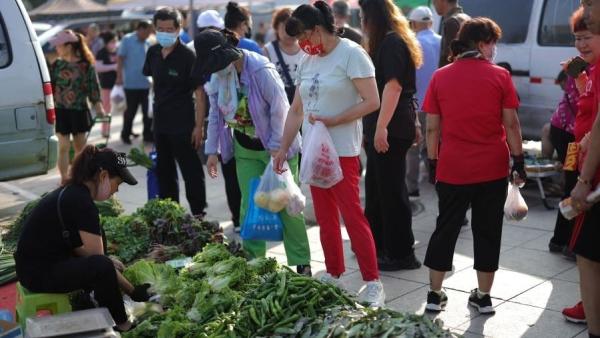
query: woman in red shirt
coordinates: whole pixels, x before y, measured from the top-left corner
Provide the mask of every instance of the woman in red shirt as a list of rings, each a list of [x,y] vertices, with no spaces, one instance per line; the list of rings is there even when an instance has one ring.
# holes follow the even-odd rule
[[[451,271],[454,250],[466,210],[472,205],[472,224],[474,243],[474,267],[477,272],[479,287],[473,290],[468,303],[477,308],[480,313],[494,313],[489,293],[493,284],[494,274],[498,268],[503,218],[503,208],[507,193],[507,177],[509,173],[509,154],[513,155],[512,175],[519,184],[526,179],[522,149],[521,129],[516,111],[519,101],[509,72],[493,63],[497,42],[501,36],[501,30],[495,22],[487,18],[475,18],[465,22],[457,39],[451,45],[454,62],[434,73],[424,101],[424,110],[427,114],[427,149],[431,169],[430,177],[437,179],[436,187],[439,198],[439,213],[436,229],[431,237],[424,264],[430,268],[431,291],[428,293],[426,311],[442,311],[448,299],[442,290],[442,282],[446,271]]]
[[[592,189],[598,186],[600,182],[600,119],[596,117],[587,140],[583,142],[582,148],[589,150],[584,160],[577,183],[571,194],[572,198],[572,204],[576,209],[587,210],[584,217],[583,221],[574,228],[571,245],[577,256],[577,263],[580,274],[580,287],[583,305],[587,319],[589,338],[595,338],[600,337],[600,251],[597,246],[600,241],[600,203],[591,205],[585,201]],[[582,3],[586,11],[585,19],[589,30],[596,35],[600,35],[600,1],[583,0]],[[593,108],[598,112],[600,100],[600,70],[597,62],[591,74],[593,98]],[[576,133],[578,133],[578,127],[576,122]]]

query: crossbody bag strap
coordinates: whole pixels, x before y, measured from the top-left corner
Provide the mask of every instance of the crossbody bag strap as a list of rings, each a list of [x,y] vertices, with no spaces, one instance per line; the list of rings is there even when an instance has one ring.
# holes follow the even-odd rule
[[[279,44],[277,40],[276,40],[272,42],[273,48],[280,63],[284,74],[284,76],[288,84],[288,87],[294,87],[294,81],[293,81],[289,72],[288,65],[286,64],[280,49]]]
[[[62,189],[59,193],[57,201],[57,211],[58,217],[61,227],[61,236],[65,242],[66,245],[70,247],[71,246],[70,237],[70,233],[67,229],[62,215],[61,206],[62,197],[68,186],[66,186],[62,188]]]

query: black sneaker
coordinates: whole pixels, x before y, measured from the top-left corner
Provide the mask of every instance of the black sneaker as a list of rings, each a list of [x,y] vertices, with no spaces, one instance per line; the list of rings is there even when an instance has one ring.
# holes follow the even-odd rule
[[[298,274],[303,275],[308,277],[312,277],[311,265],[298,265],[296,268]]]
[[[548,245],[549,251],[553,253],[562,253],[565,247],[564,245],[557,244],[551,241],[550,241]]]
[[[564,247],[562,251],[563,256],[568,260],[572,261],[576,261],[576,255],[573,251],[569,249],[569,246],[564,246]]]
[[[480,314],[494,314],[495,312],[494,307],[493,309],[491,298],[489,294],[487,294],[480,298],[478,294],[478,289],[473,289],[469,298],[469,305],[473,306],[473,307],[477,308]]]
[[[400,259],[394,259],[387,257],[383,257],[378,260],[379,271],[386,271],[390,272],[392,271],[409,270],[413,270],[421,268],[421,263],[416,257],[413,252],[407,256]]]
[[[121,137],[121,141],[125,144],[127,145],[131,145],[132,143],[130,137],[127,137],[122,135]]]
[[[464,226],[468,226],[469,224],[469,219],[466,217],[465,217],[461,225],[464,227]]]
[[[444,291],[439,294],[434,291],[429,291],[427,295],[427,303],[424,311],[431,312],[439,312],[443,311],[447,304],[448,298]]]
[[[413,191],[408,194],[410,196],[408,197],[416,198],[420,197],[420,191],[418,190],[414,190],[416,191]]]

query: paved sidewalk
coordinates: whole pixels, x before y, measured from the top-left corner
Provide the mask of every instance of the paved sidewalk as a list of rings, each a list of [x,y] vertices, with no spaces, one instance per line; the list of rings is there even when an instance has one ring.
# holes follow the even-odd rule
[[[469,291],[477,286],[473,266],[473,247],[471,227],[464,227],[461,232],[454,257],[454,271],[448,274],[444,283],[449,299],[447,310],[436,316],[443,320],[446,327],[467,337],[568,337],[587,338],[586,326],[567,323],[560,313],[563,307],[572,305],[579,300],[578,274],[575,264],[547,251],[547,244],[552,235],[556,215],[556,211],[548,211],[543,207],[535,189],[529,189],[525,192],[530,211],[527,219],[519,223],[505,222],[503,233],[500,266],[492,292],[496,313],[492,316],[481,316],[467,306]],[[426,267],[413,271],[382,273],[381,277],[387,294],[387,306],[397,310],[423,313],[428,289],[428,271]],[[0,223],[5,223],[17,214],[28,200],[57,187],[59,180],[56,169],[46,175],[0,183]],[[413,218],[417,256],[423,260],[431,233],[434,229],[437,210],[437,199],[431,186],[423,182],[419,203],[425,209]],[[207,175],[208,218],[221,221],[229,238],[237,238],[231,227],[222,178],[210,179]],[[117,195],[127,212],[131,212],[146,202],[145,170],[135,166],[132,171],[141,184],[134,187],[123,185]],[[344,230],[346,271],[343,278],[350,291],[357,291],[362,281],[356,260],[351,251],[348,237]],[[324,258],[320,243],[318,225],[308,228],[313,270],[317,275],[325,270]],[[111,147],[126,152],[128,148],[121,144],[118,137],[121,126],[121,117],[116,117],[112,127]],[[285,253],[282,244],[273,242],[268,253],[285,264]],[[309,193],[308,206],[306,214],[308,223],[315,224]],[[99,142],[98,130],[94,130],[90,138],[91,143]],[[182,181],[181,195],[182,203],[187,207]]]

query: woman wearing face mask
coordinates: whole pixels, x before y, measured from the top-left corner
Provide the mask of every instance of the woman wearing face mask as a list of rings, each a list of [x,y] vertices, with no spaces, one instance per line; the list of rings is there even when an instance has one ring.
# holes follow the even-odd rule
[[[208,136],[204,152],[208,155],[207,166],[209,176],[216,178],[219,151],[224,164],[228,162],[235,157],[237,176],[242,196],[240,219],[243,221],[248,209],[250,197],[250,181],[261,176],[269,163],[271,156],[279,150],[284,123],[289,107],[282,82],[273,65],[268,59],[255,53],[236,48],[237,38],[231,31],[208,29],[201,32],[195,39],[195,47],[197,58],[193,73],[194,77],[201,78],[212,74],[210,82],[206,84],[205,89],[210,101]],[[303,215],[291,216],[284,209],[280,214],[284,227],[283,239],[289,265],[296,265],[298,273],[311,276],[310,251]],[[286,153],[293,176],[297,179],[298,157],[300,146],[300,138],[295,136],[292,147]],[[244,240],[244,249],[253,257],[264,257],[266,253],[266,241]]]
[[[103,116],[105,112],[102,104],[98,79],[94,66],[95,60],[82,35],[66,29],[52,38],[51,43],[56,49],[59,58],[49,67],[56,109],[56,133],[59,141],[58,166],[61,177],[61,184],[66,181],[69,167],[69,153],[71,145],[71,134],[75,153],[79,153],[85,145],[86,141],[85,134],[92,128],[92,118],[88,106],[88,99],[94,106],[97,115]]]
[[[117,325],[117,330],[126,331],[131,327],[125,312],[121,290],[137,301],[147,301],[149,297],[147,289],[149,285],[133,286],[123,277],[116,267],[119,263],[114,263],[104,253],[98,210],[94,202],[106,200],[116,192],[120,184],[124,182],[133,186],[138,183],[126,167],[127,160],[125,154],[115,152],[108,148],[100,150],[90,144],[74,159],[69,178],[63,186],[43,197],[32,211],[25,223],[15,252],[16,270],[20,283],[30,291],[41,293],[67,293],[79,290],[94,291],[94,296],[99,305],[108,309]]]
[[[266,55],[275,65],[278,72],[284,83],[288,100],[291,104],[293,100],[295,92],[295,80],[298,68],[301,61],[305,54],[298,45],[298,40],[290,36],[286,33],[285,28],[287,22],[291,16],[292,12],[291,8],[282,8],[274,14],[272,26],[276,35],[276,40],[267,44],[264,49]]]
[[[436,189],[439,197],[439,213],[436,228],[429,242],[424,264],[430,268],[431,289],[427,296],[426,310],[435,312],[443,310],[448,299],[442,289],[442,284],[446,271],[451,271],[454,250],[466,211],[471,204],[474,248],[474,268],[477,272],[478,287],[471,292],[468,303],[481,313],[489,314],[494,312],[490,294],[495,272],[498,268],[503,220],[503,209],[507,194],[507,175],[517,184],[523,183],[526,178],[520,126],[516,111],[519,101],[509,72],[493,63],[497,42],[501,36],[501,30],[495,22],[487,18],[474,18],[465,22],[459,33],[458,39],[452,42],[451,47],[454,63],[434,72],[425,98],[423,110],[427,113],[427,147],[432,179],[437,179]],[[509,170],[509,154],[513,159],[513,168]],[[440,138],[443,142],[440,148]]]
[[[365,214],[371,226],[377,248],[379,269],[383,271],[395,271],[405,269],[419,269],[421,264],[414,255],[414,236],[412,230],[412,213],[405,180],[406,168],[406,154],[415,141],[416,131],[421,132],[414,107],[414,95],[416,91],[416,68],[422,65],[422,53],[418,42],[406,19],[392,0],[360,0],[363,30],[368,37],[368,50],[375,65],[377,82],[381,99],[381,110],[363,117],[365,146],[367,154],[367,171],[365,180],[366,196]]]
[[[224,19],[225,28],[233,32],[238,36],[239,42],[237,46],[239,48],[251,51],[259,54],[263,54],[263,51],[257,42],[251,39],[252,35],[251,29],[252,25],[252,20],[250,12],[247,8],[238,6],[240,5],[236,2],[228,2],[226,9],[226,13]]]
[[[112,32],[108,31],[101,34],[101,37],[104,42],[104,47],[96,54],[96,70],[98,74],[100,85],[102,102],[105,112],[109,113],[111,110],[110,93],[115,84],[117,75],[117,36]]]
[[[321,277],[324,282],[340,284],[339,279],[345,270],[343,249],[339,217],[341,211],[365,284],[360,294],[362,300],[374,306],[383,306],[385,299],[385,294],[379,278],[375,245],[369,224],[363,213],[359,197],[360,166],[359,157],[362,141],[362,129],[361,118],[379,108],[379,96],[375,79],[375,69],[368,55],[361,46],[349,40],[340,38],[336,33],[332,11],[325,1],[318,1],[313,5],[301,5],[293,13],[286,26],[286,32],[291,36],[298,38],[300,46],[307,54],[299,68],[296,82],[297,90],[286,123],[280,150],[276,157],[275,170],[281,172],[288,150],[297,136],[302,123],[305,131],[316,121],[321,121],[328,129],[339,157],[344,179],[329,189],[311,187],[316,217],[320,227],[320,236],[328,272]]]

